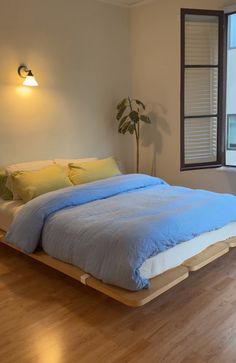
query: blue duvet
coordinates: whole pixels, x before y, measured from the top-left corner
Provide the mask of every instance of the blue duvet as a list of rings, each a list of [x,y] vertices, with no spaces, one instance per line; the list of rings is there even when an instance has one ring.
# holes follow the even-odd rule
[[[34,252],[41,244],[46,253],[53,257],[78,266],[86,272],[107,283],[119,286],[133,291],[149,287],[149,281],[140,276],[139,269],[145,260],[180,243],[191,239],[203,233],[220,228],[229,223],[236,220],[236,197],[232,195],[215,193],[201,190],[193,190],[181,187],[172,187],[160,179],[144,175],[131,174],[119,176],[84,185],[71,187],[43,195],[26,204],[16,217],[6,237],[7,241],[30,253]]]

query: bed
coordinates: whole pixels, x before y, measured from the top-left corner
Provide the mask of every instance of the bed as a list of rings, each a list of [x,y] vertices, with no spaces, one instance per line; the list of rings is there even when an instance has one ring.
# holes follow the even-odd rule
[[[53,192],[36,199],[23,208],[21,202],[0,202],[0,227],[2,231],[2,242],[25,253],[38,260],[130,306],[141,306],[188,277],[190,271],[196,270],[229,251],[229,247],[235,247],[236,223],[236,207],[235,197],[228,195],[221,195],[203,191],[198,195],[199,191],[191,191],[185,188],[171,187],[160,179],[139,175],[130,175],[117,177],[83,186],[69,188],[65,191]],[[109,253],[113,253],[107,265],[111,264],[117,253],[115,249],[124,233],[132,234],[138,240],[143,229],[147,234],[152,228],[155,235],[162,233],[170,232],[160,228],[163,214],[167,213],[166,205],[171,202],[171,210],[176,209],[169,219],[176,229],[176,222],[185,233],[183,241],[174,240],[166,250],[159,243],[158,252],[154,250],[145,252],[145,257],[138,269],[139,278],[135,281],[121,282],[111,277],[112,273],[117,274],[117,267],[112,271],[113,267],[109,266],[111,276],[105,277],[99,270],[103,263],[104,256],[100,256],[100,248],[96,250],[96,245],[111,244]],[[185,193],[191,193],[191,202],[195,198],[198,202],[210,197],[211,203],[208,220],[203,215],[204,223],[200,226],[187,225],[187,216],[191,217],[195,212],[195,218],[199,217],[199,213],[203,213],[204,206],[197,206],[184,213],[178,221],[173,222],[173,214],[181,214],[178,196],[181,192],[185,198]],[[154,188],[158,197],[148,216],[143,213],[143,205],[138,208],[128,207],[140,199],[144,205],[152,200]],[[156,211],[152,216],[157,200],[163,210],[158,222],[160,226],[156,229]],[[133,251],[125,250],[118,260],[113,263],[124,269],[121,262]],[[91,250],[95,252],[97,265],[90,267],[89,257]],[[74,261],[72,256],[83,253],[83,261]],[[136,237],[137,223],[139,219],[143,225]],[[68,229],[69,221],[72,221],[73,235]],[[83,241],[83,235],[85,240],[93,241],[89,247]],[[84,244],[83,248],[76,252],[77,244]],[[174,193],[168,201],[166,195],[170,194],[170,190]],[[218,212],[227,207],[223,216]],[[180,231],[176,230],[173,235],[179,235]],[[112,245],[111,240],[119,241]],[[76,234],[81,237],[75,241]],[[4,233],[9,230],[6,239]],[[136,229],[130,230],[130,225]],[[188,209],[190,204],[185,202]],[[108,220],[108,227],[104,221]],[[81,224],[79,231],[77,224]],[[148,222],[143,221],[147,217]],[[144,242],[141,247],[146,246]],[[57,231],[55,236],[55,227]]]
[[[7,201],[0,198],[0,229],[4,231],[8,231],[14,219],[17,214],[21,209],[24,205],[23,201],[19,200],[11,200]]]

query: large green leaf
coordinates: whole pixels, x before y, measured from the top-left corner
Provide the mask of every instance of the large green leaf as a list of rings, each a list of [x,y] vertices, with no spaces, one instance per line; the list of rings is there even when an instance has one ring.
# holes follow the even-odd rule
[[[140,118],[143,122],[148,123],[149,123],[150,125],[151,121],[149,117],[145,115],[141,115]]]
[[[136,124],[130,123],[130,125],[128,129],[128,131],[130,134],[134,134],[135,129],[135,125]]]
[[[117,105],[117,109],[118,111],[122,108],[126,106],[127,106],[127,98],[125,98]]]
[[[130,121],[126,121],[121,127],[119,130],[120,133],[125,134],[129,128],[131,123]]]
[[[144,103],[139,100],[135,99],[134,101],[140,106],[143,108],[144,111],[146,108],[144,104]]]
[[[118,121],[120,120],[123,115],[125,111],[127,106],[125,104],[124,106],[120,108],[118,112],[116,117]]]
[[[137,111],[131,111],[129,115],[130,118],[134,123],[138,123],[139,121],[139,115]]]
[[[129,115],[127,115],[123,117],[120,122],[118,128],[120,129],[126,120],[127,120],[128,116]]]
[[[128,132],[131,134],[134,134],[137,125],[139,121],[142,121],[146,123],[151,123],[151,121],[149,117],[141,114],[146,108],[144,104],[144,103],[139,100],[135,99],[131,100],[128,98],[124,98],[117,106],[117,112],[116,119],[119,121],[118,132],[124,134]],[[136,110],[133,110],[131,105],[130,105],[129,101],[137,104]]]

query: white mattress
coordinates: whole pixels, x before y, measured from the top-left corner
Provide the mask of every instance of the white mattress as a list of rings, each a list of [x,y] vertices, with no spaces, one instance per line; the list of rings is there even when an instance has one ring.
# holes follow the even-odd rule
[[[142,276],[148,279],[152,278],[164,272],[181,264],[188,259],[199,253],[211,245],[234,236],[236,236],[236,222],[233,222],[220,229],[210,232],[205,233],[191,240],[182,243],[145,261],[141,267],[140,272]],[[0,198],[0,229],[7,231],[16,215],[22,207],[24,205],[22,201],[5,201]]]
[[[144,262],[140,269],[141,276],[149,279],[158,275],[172,268],[176,267],[181,264],[186,260],[201,252],[209,246],[232,237],[236,236],[236,222],[233,222],[220,229],[205,233],[204,233],[197,237],[188,241],[179,244],[174,247],[151,258],[150,258]]]

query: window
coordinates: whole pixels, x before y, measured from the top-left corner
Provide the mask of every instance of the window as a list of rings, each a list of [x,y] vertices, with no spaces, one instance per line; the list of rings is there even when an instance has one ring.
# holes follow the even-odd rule
[[[221,125],[223,113],[223,89],[222,85],[223,69],[222,55],[223,51],[222,45],[223,33],[223,12],[219,11],[215,11],[193,10],[183,9],[181,16],[182,20],[181,35],[182,46],[181,69],[181,170],[209,167],[216,167],[221,165],[221,134],[219,131]]]
[[[236,150],[236,114],[234,115],[228,115],[227,118],[227,150]]]
[[[236,166],[236,14],[231,14],[226,16],[226,18],[228,21],[228,27],[227,38],[228,36],[227,58],[226,97],[226,139],[225,162],[226,166]]]
[[[236,15],[234,14],[232,15],[230,15],[228,21],[228,41],[229,49],[231,49],[236,48]]]

